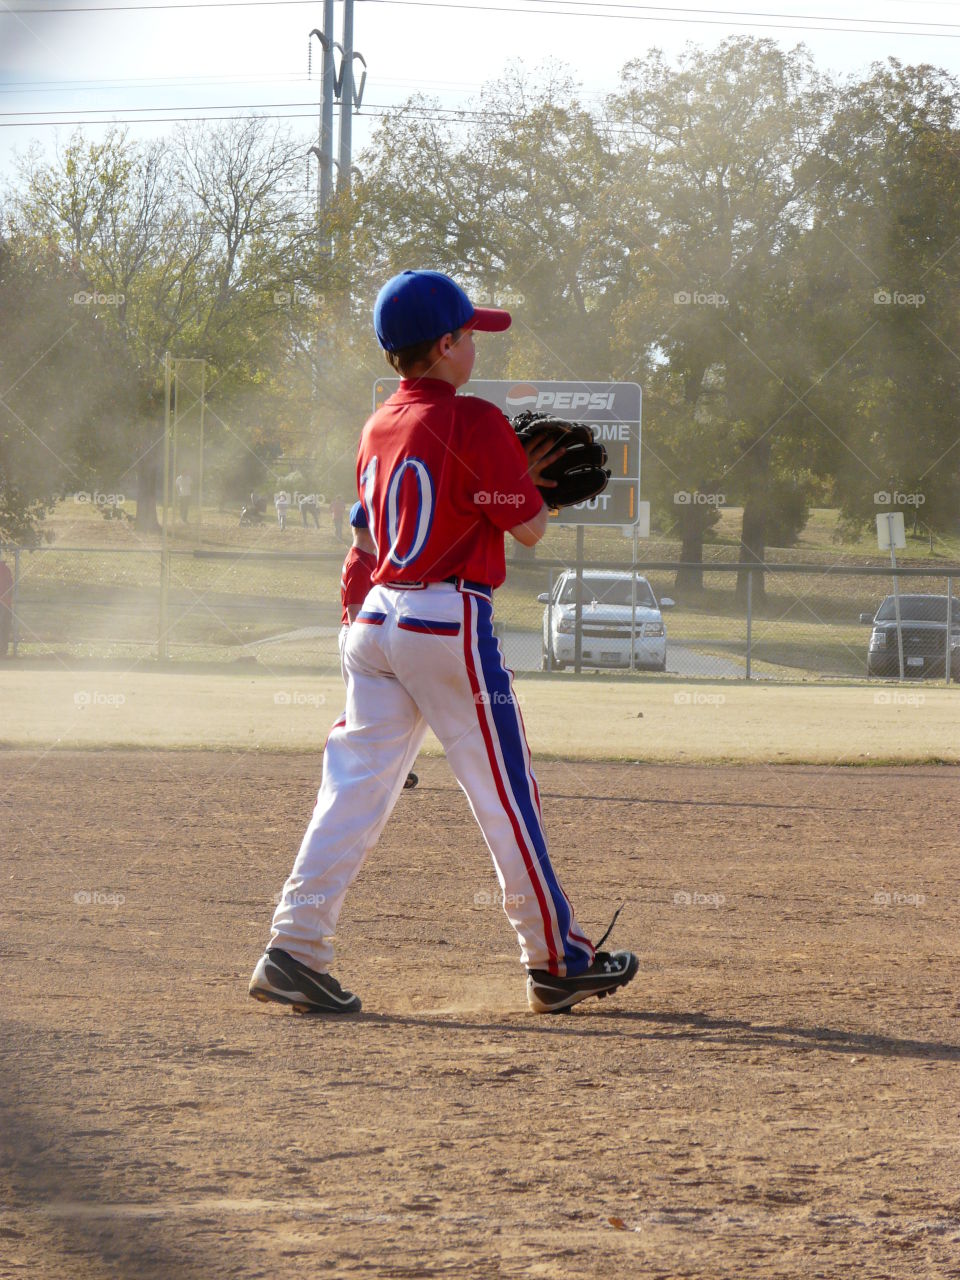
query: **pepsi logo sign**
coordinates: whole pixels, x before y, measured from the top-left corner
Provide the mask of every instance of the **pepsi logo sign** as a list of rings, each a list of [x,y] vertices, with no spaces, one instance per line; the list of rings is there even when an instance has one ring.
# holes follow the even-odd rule
[[[592,392],[584,390],[541,390],[532,384],[517,384],[506,394],[506,407],[509,412],[514,413],[527,409],[560,411],[613,411],[616,391]]]
[[[538,395],[537,388],[531,384],[517,384],[506,394],[506,404],[508,411],[519,412],[525,409],[532,409],[537,405]]]

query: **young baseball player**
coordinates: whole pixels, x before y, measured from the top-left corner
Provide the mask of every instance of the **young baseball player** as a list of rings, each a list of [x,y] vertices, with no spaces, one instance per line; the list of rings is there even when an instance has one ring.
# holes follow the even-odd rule
[[[349,515],[352,537],[352,546],[343,563],[340,584],[342,612],[339,642],[341,669],[346,683],[347,678],[343,660],[344,647],[350,626],[355,620],[370,588],[372,575],[376,568],[376,547],[368,531],[367,520],[362,504],[358,500],[351,509]],[[417,786],[419,779],[415,772],[408,772],[403,789],[411,789]]]
[[[378,297],[373,317],[378,340],[402,378],[399,390],[366,422],[357,461],[358,488],[378,557],[370,591],[347,634],[343,655],[347,681],[347,710],[329,731],[318,800],[274,917],[268,949],[255,968],[249,990],[256,999],[282,1001],[301,1011],[356,1012],[361,1001],[332,977],[333,937],[345,894],[386,824],[429,724],[438,738],[486,839],[527,973],[527,1000],[535,1012],[559,1012],[588,997],[608,995],[634,978],[639,962],[633,953],[597,951],[578,924],[548,856],[539,792],[511,679],[493,629],[493,592],[505,578],[504,534],[534,546],[546,530],[548,513],[537,487],[545,467],[558,456],[549,442],[523,449],[501,412],[483,399],[455,395],[471,376],[475,356],[473,331],[503,332],[511,322],[505,311],[474,307],[460,286],[437,271],[407,271],[387,282]]]

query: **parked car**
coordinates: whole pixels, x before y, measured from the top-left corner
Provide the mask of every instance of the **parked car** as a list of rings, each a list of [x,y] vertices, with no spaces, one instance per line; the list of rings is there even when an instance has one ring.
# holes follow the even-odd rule
[[[664,672],[666,665],[666,632],[661,609],[672,607],[674,602],[665,596],[659,604],[647,578],[626,572],[588,571],[582,576],[581,659],[583,665],[594,667],[630,667],[632,629],[634,666]],[[537,599],[544,604],[541,669],[562,669],[575,660],[576,572],[567,569],[557,580],[552,593],[542,593]]]
[[[912,594],[899,596],[905,676],[916,677],[944,678],[946,663],[947,595]],[[886,596],[875,615],[861,613],[860,622],[872,626],[868,649],[868,676],[873,677],[899,677],[899,663],[895,596]],[[960,599],[954,596],[951,608],[951,677],[960,681]]]

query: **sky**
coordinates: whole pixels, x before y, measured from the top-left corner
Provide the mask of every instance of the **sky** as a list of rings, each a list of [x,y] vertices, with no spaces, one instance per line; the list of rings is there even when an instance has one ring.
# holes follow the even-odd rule
[[[585,99],[599,98],[616,88],[621,65],[655,47],[675,56],[689,40],[710,48],[735,33],[771,37],[787,48],[805,42],[821,69],[852,75],[891,55],[905,62],[929,62],[960,76],[960,2],[871,1],[825,0],[696,0],[697,8],[682,8],[670,0],[659,6],[591,0],[355,0],[355,48],[365,56],[369,71],[362,109],[354,124],[355,156],[375,124],[374,108],[397,104],[416,91],[430,94],[447,107],[464,107],[483,83],[497,78],[517,58],[532,70],[550,58],[566,64],[581,83]],[[307,80],[308,31],[322,23],[322,4],[315,0],[284,0],[210,8],[194,6],[146,10],[140,0],[124,0],[132,8],[120,9],[113,0],[0,0],[0,179],[13,175],[14,153],[35,141],[47,150],[71,135],[74,121],[144,120],[128,127],[133,137],[161,135],[172,126],[156,122],[156,116],[237,115],[256,109],[291,117],[290,127],[307,132],[315,118],[320,79]],[[337,39],[345,5],[335,4]],[[83,126],[91,138],[103,132],[96,123]]]

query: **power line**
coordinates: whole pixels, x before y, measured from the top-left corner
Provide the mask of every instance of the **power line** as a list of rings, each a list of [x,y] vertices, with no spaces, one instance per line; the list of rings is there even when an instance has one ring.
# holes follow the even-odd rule
[[[275,75],[252,74],[248,76],[201,77],[197,76],[169,77],[135,77],[113,80],[36,81],[10,82],[0,87],[0,94],[31,94],[58,92],[104,92],[140,86],[159,89],[167,88],[241,85],[258,83],[271,84],[309,82],[305,74],[289,72]]]
[[[306,119],[316,122],[316,105],[312,105],[312,110],[301,112],[261,112],[253,109],[249,114],[131,117],[97,119],[76,117],[66,119],[6,120],[0,119],[0,130],[21,127],[72,127],[84,125],[105,127],[117,124],[141,125],[152,124],[226,122],[234,120],[289,120]],[[364,111],[356,113],[359,119],[382,119],[394,115],[417,120],[433,120],[443,124],[481,124],[492,120],[501,123],[523,119],[519,113],[495,111],[479,108],[430,107],[425,105],[412,106],[405,104],[368,104],[364,103]],[[630,133],[630,126],[605,122],[604,129],[613,134],[622,135]],[[174,111],[182,108],[171,107],[166,110]],[[244,104],[255,109],[257,104]]]
[[[718,25],[781,30],[957,38],[957,34],[943,29],[958,24],[918,22],[907,19],[894,19],[908,24],[913,30],[877,25],[882,20],[824,15],[780,14],[767,11],[750,11],[699,9],[683,6],[660,6],[586,0],[522,0],[528,7],[474,3],[453,3],[449,0],[361,0],[366,3],[463,11],[509,13],[525,15],[601,18],[611,20],[658,22],[692,25]],[[314,4],[317,0],[198,0],[194,3],[164,3],[38,7],[0,7],[0,15],[36,15],[105,12],[142,12],[298,5]],[[667,15],[680,13],[711,16],[684,17]],[[528,6],[547,4],[561,7],[533,8]],[[740,22],[740,18],[764,19],[764,21]],[[855,26],[843,26],[838,23],[859,23]],[[779,21],[785,18],[799,21]]]
[[[0,129],[23,127],[58,127],[63,126],[161,123],[220,122],[235,120],[270,119],[283,120],[305,119],[316,120],[316,107],[314,103],[310,111],[285,113],[254,111],[250,114],[134,117],[96,119],[80,118],[58,119],[0,120]],[[357,114],[362,118],[369,113],[370,118],[381,118],[393,114],[402,114],[417,119],[436,119],[444,123],[479,123],[491,118],[501,120],[517,118],[508,113],[476,111],[471,109],[441,108],[434,109],[410,108],[399,105],[365,103],[363,112]],[[185,109],[171,106],[170,111]]]
[[[224,104],[202,104],[194,107],[178,104],[168,108],[158,105],[141,107],[83,108],[88,115],[108,115],[113,112],[194,111],[219,110],[224,111],[263,108],[310,107],[315,115],[316,104],[312,102],[298,102],[279,102]],[[64,114],[74,109],[72,108],[44,111],[0,111],[0,118],[4,117],[29,115],[35,117],[44,117]],[[391,104],[375,104],[364,104],[364,107],[391,109]],[[484,114],[494,116],[510,114],[484,109]],[[447,108],[452,111],[457,109]]]
[[[401,5],[405,6],[543,15],[600,18],[618,20],[706,25],[745,26],[771,29],[820,31],[841,33],[956,37],[941,29],[958,24],[917,23],[907,19],[895,19],[916,26],[936,28],[930,32],[860,25],[855,27],[807,25],[807,21],[838,23],[871,23],[879,20],[850,17],[832,17],[828,15],[780,14],[767,11],[749,11],[698,9],[685,6],[622,5],[617,7],[633,10],[641,9],[647,12],[608,13],[597,9],[583,7],[589,0],[523,0],[528,4],[562,4],[579,5],[579,9],[535,9],[468,3],[453,4],[446,0],[363,0],[368,3]],[[769,19],[792,18],[802,19],[804,24],[765,21],[748,23],[737,21],[740,17]],[[714,17],[676,17],[660,16],[664,13],[710,14]]]
[[[67,92],[98,92],[130,87],[175,88],[238,85],[258,83],[273,84],[302,84],[319,85],[320,81],[301,72],[282,71],[275,73],[264,73],[238,77],[234,75],[212,76],[205,77],[196,75],[107,79],[22,81],[0,86],[0,94]],[[452,90],[466,92],[483,88],[482,82],[427,80],[378,76],[378,84],[442,91]]]
[[[573,16],[609,17],[614,18],[631,15],[640,11],[644,13],[672,12],[694,14],[706,14],[711,16],[776,18],[809,21],[872,23],[887,21],[903,21],[909,26],[930,27],[955,26],[959,24],[931,22],[903,18],[883,19],[862,19],[853,17],[797,13],[774,13],[770,11],[751,11],[720,9],[707,9],[684,5],[626,3],[621,0],[521,0],[522,4],[540,6],[550,4],[587,11]],[[414,3],[414,0],[362,0],[371,3]],[[630,11],[626,15],[618,13],[613,14],[601,12],[609,9]],[[442,7],[473,7],[465,5],[451,5]],[[544,10],[531,9],[533,14]]]

